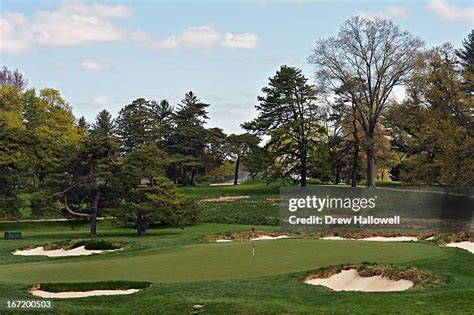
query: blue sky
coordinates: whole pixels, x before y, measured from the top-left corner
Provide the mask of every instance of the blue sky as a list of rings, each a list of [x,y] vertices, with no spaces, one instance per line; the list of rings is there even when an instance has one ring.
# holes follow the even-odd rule
[[[0,57],[2,65],[20,70],[29,80],[29,87],[51,87],[59,89],[78,117],[83,115],[90,121],[104,108],[116,115],[119,109],[138,97],[153,99],[167,98],[172,104],[178,103],[186,91],[192,90],[204,101],[211,104],[209,126],[223,128],[226,133],[239,132],[241,123],[255,117],[254,105],[261,88],[282,64],[301,67],[307,77],[312,78],[311,68],[306,62],[306,58],[317,39],[334,35],[342,22],[353,15],[378,16],[392,19],[403,28],[424,39],[428,48],[449,41],[458,47],[474,26],[474,4],[470,1],[438,0],[400,1],[253,1],[202,1],[198,2],[154,1],[42,1],[0,0]]]

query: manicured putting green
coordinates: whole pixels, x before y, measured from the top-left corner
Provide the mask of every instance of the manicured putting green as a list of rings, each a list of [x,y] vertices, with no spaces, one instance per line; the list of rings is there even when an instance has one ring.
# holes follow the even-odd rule
[[[263,241],[256,242],[257,256],[253,263],[251,255],[251,242],[215,244],[205,244],[138,252],[133,256],[119,254],[55,260],[9,265],[4,265],[0,270],[0,278],[2,282],[19,283],[54,282],[79,282],[113,280],[129,280],[159,282],[182,282],[202,280],[239,279],[269,275],[283,274],[311,269],[329,265],[345,263],[354,263],[366,261],[384,263],[399,263],[444,255],[443,250],[434,246],[416,243],[384,243],[370,242],[306,240],[289,239],[287,240]]]

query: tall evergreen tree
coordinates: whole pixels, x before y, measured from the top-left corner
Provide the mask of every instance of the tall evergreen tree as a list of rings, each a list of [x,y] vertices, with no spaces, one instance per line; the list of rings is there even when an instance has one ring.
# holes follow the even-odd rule
[[[317,120],[316,90],[308,84],[300,69],[284,65],[276,72],[275,76],[269,79],[269,85],[261,90],[265,95],[257,97],[260,102],[256,107],[259,116],[252,121],[244,124],[244,128],[260,136],[266,136],[270,137],[266,145],[271,157],[269,168],[278,165],[282,176],[298,179],[302,187],[306,187],[309,161],[309,157],[321,137],[322,129]]]
[[[457,51],[457,55],[459,58],[462,69],[461,71],[464,79],[465,92],[469,95],[473,95],[471,94],[474,93],[474,30],[471,30],[471,32],[468,36],[463,42],[462,45],[463,47]]]
[[[103,110],[97,116],[93,124],[89,135],[84,142],[83,147],[72,162],[71,168],[67,174],[70,175],[66,179],[66,187],[62,190],[61,195],[63,199],[64,210],[71,215],[84,218],[89,219],[91,223],[90,236],[96,236],[97,230],[97,219],[103,209],[111,206],[117,201],[115,191],[118,186],[116,175],[119,165],[118,161],[119,145],[116,135],[116,128],[109,112]]]
[[[117,125],[119,137],[122,145],[122,151],[126,153],[130,152],[137,145],[150,142],[155,142],[153,133],[155,120],[152,102],[149,101],[143,98],[138,98],[131,103],[120,110],[117,120]]]
[[[208,131],[203,127],[208,118],[206,109],[210,105],[200,101],[192,91],[187,93],[179,105],[174,115],[174,129],[171,134],[167,148],[168,152],[174,157],[174,176],[180,184],[188,184],[193,185],[195,176],[197,172],[204,170],[205,166],[205,152],[208,136]]]

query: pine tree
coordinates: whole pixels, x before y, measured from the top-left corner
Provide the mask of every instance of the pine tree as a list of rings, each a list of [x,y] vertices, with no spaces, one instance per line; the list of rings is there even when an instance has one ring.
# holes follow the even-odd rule
[[[269,85],[261,90],[265,95],[258,97],[259,103],[256,107],[259,116],[252,121],[244,124],[243,127],[257,135],[271,137],[265,146],[271,155],[269,169],[272,173],[277,165],[279,170],[275,172],[281,176],[293,178],[297,177],[302,187],[306,187],[309,162],[311,151],[318,141],[321,135],[322,129],[317,120],[316,93],[314,87],[307,84],[307,80],[299,69],[284,65],[276,72],[275,76],[269,79]]]
[[[119,135],[122,145],[122,151],[125,153],[130,152],[136,146],[140,144],[156,141],[153,134],[155,119],[153,109],[153,104],[149,101],[142,98],[138,98],[131,103],[120,110],[117,120],[117,124]]]

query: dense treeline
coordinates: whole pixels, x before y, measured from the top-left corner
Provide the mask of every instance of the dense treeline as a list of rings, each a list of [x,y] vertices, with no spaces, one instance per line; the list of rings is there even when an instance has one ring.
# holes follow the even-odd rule
[[[392,180],[431,185],[472,186],[474,179],[473,80],[474,58],[474,30],[469,34],[460,49],[455,49],[450,43],[424,51],[422,41],[387,20],[371,20],[355,17],[345,22],[337,35],[317,42],[307,61],[314,66],[315,81],[312,85],[299,69],[284,64],[270,80],[258,99],[256,119],[242,124],[246,133],[227,135],[220,128],[206,128],[209,104],[202,101],[192,92],[186,93],[179,104],[173,105],[166,100],[148,100],[140,97],[122,108],[115,119],[107,110],[100,111],[93,122],[74,117],[71,108],[57,90],[46,88],[39,91],[28,87],[27,81],[18,70],[12,71],[4,67],[0,74],[0,217],[19,217],[20,193],[30,193],[32,213],[39,214],[49,211],[62,211],[64,215],[88,219],[91,223],[91,234],[95,235],[97,217],[110,215],[124,222],[134,222],[140,235],[145,233],[147,225],[153,223],[183,226],[197,221],[198,209],[196,204],[179,196],[176,186],[223,180],[223,175],[231,175],[236,185],[243,169],[252,176],[271,180],[286,178],[305,187],[310,179],[336,184],[342,182],[355,186],[365,179],[369,188],[374,188],[376,180]],[[398,101],[392,97],[397,86],[404,86],[406,93],[404,100]]]

